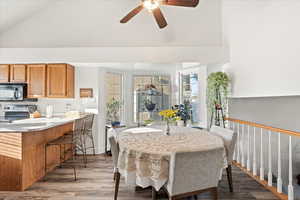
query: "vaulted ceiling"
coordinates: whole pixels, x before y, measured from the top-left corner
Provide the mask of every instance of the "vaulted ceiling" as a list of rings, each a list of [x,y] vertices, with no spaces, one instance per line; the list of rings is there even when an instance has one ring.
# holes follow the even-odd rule
[[[222,38],[221,9],[220,0],[201,0],[198,8],[166,7],[162,8],[169,25],[166,29],[159,30],[151,13],[144,11],[137,16],[128,24],[120,24],[119,20],[133,8],[139,4],[141,0],[22,0],[0,0],[0,47],[12,47],[25,48],[29,47],[33,48],[38,47],[46,48],[59,47],[101,47],[105,46],[116,47],[164,46],[220,46],[222,43]]]

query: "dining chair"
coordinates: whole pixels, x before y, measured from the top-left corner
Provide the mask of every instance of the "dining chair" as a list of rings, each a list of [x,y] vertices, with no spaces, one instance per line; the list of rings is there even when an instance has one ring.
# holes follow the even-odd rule
[[[114,200],[117,200],[119,187],[120,179],[120,174],[118,170],[118,161],[119,151],[119,147],[116,140],[114,136],[110,136],[112,137],[109,137],[109,140],[111,148],[112,157],[114,170],[114,174],[113,178],[115,182],[115,189]]]
[[[206,192],[211,192],[213,199],[216,200],[218,199],[218,191],[217,191],[219,179],[219,175],[220,171],[224,163],[223,156],[224,148],[219,148],[205,151],[185,152],[178,152],[171,155],[169,170],[169,178],[168,183],[164,186],[168,194],[170,200],[182,199],[182,198],[194,196]]]
[[[237,133],[232,130],[224,128],[217,126],[212,126],[210,130],[210,133],[214,135],[222,138],[224,142],[226,153],[227,163],[228,165],[226,169],[228,182],[229,186],[230,192],[233,192],[232,170],[232,165],[234,150],[236,145],[237,139]]]

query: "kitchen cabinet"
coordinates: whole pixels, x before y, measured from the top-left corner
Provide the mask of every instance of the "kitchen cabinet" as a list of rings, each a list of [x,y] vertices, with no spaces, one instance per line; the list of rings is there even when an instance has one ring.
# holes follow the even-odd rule
[[[10,66],[7,64],[1,64],[0,67],[0,83],[4,83],[9,82],[9,78]]]
[[[10,65],[10,82],[17,83],[22,83],[26,82],[26,76],[27,78],[26,69],[26,65],[22,64],[12,64],[14,65]]]
[[[47,97],[52,98],[74,98],[74,67],[68,64],[47,64]]]
[[[65,124],[56,126],[43,130],[36,130],[24,132],[0,132],[0,164],[0,191],[23,191],[42,178],[49,172],[66,160],[70,159],[72,156],[72,152],[70,151],[71,145],[65,145],[65,151],[60,151],[59,146],[47,146],[47,153],[45,150],[45,145],[51,141],[55,140],[62,137],[73,130],[73,121]],[[45,159],[47,159],[47,169],[45,165]],[[60,156],[64,156],[62,160]]]
[[[27,66],[27,74],[28,92],[27,91],[28,95],[29,98],[33,98],[46,97],[46,76],[47,68],[46,64],[30,64],[28,65]]]

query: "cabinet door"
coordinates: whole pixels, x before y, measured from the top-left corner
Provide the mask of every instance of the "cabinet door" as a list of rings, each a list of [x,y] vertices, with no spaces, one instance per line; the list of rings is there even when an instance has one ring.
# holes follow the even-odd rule
[[[65,64],[48,64],[47,67],[47,97],[58,98],[66,98],[67,96],[67,65]]]
[[[34,64],[30,65],[27,65],[27,73],[28,93],[28,97],[35,98],[42,97],[46,97],[46,65],[44,64]]]
[[[74,98],[75,94],[74,96],[74,88],[75,74],[74,67],[70,65],[68,65],[67,68],[67,97],[70,98]]]
[[[26,82],[26,65],[16,64],[15,65],[11,65],[10,68],[10,82],[21,83],[19,82],[23,83]]]
[[[0,66],[0,82],[3,83],[9,82],[9,73],[10,69],[9,65],[3,64],[1,65]]]

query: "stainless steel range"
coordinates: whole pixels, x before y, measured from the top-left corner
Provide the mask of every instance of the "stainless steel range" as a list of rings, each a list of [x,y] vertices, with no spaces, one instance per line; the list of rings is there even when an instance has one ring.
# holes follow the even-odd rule
[[[12,104],[10,105],[5,105],[3,109],[4,113],[4,116],[0,117],[0,122],[10,123],[16,120],[19,120],[29,118],[31,113],[35,112],[37,110],[37,106],[35,105],[16,104]]]

